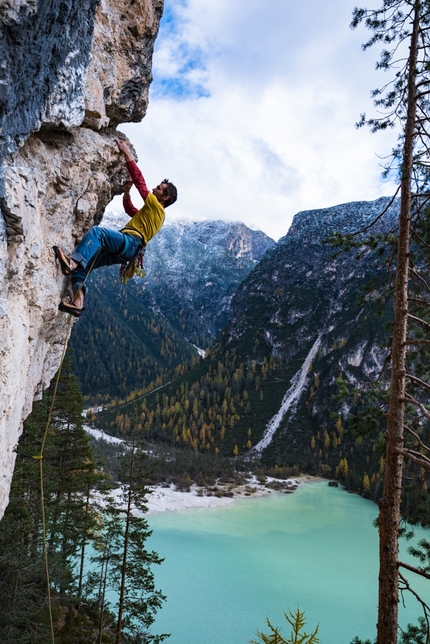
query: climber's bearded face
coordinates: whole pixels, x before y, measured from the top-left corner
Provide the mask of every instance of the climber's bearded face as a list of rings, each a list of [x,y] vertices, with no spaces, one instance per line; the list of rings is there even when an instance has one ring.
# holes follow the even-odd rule
[[[168,189],[167,184],[163,183],[161,183],[156,187],[152,190],[152,191],[155,197],[162,203],[168,195]]]

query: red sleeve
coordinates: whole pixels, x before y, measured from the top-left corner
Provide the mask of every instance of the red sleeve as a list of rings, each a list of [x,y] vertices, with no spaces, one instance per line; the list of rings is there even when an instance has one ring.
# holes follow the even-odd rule
[[[138,212],[138,210],[133,204],[130,197],[125,197],[124,195],[123,200],[123,206],[126,213],[131,217],[133,217],[136,212]]]
[[[144,178],[140,170],[137,165],[134,161],[130,161],[126,163],[128,170],[133,183],[138,190],[142,198],[145,200],[148,195],[150,191],[148,189]]]

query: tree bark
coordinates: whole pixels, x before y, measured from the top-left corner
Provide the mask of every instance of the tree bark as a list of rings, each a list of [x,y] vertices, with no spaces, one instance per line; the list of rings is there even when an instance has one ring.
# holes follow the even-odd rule
[[[406,382],[406,344],[408,313],[408,293],[410,230],[411,188],[416,112],[416,68],[420,22],[420,2],[416,0],[414,8],[408,67],[408,96],[406,120],[404,135],[398,245],[395,293],[393,338],[392,345],[392,369],[386,439],[386,465],[383,497],[380,502],[379,523],[379,558],[380,562],[377,637],[377,644],[397,644],[398,622],[398,588],[399,576],[398,543],[403,462],[403,456],[399,452],[403,445],[404,419],[404,405]]]
[[[84,572],[85,556],[86,542],[87,542],[85,529],[84,528],[81,546],[80,564],[78,584],[78,601],[80,602],[82,597],[83,577]],[[88,485],[87,492],[85,510],[85,514],[88,515],[90,499],[90,485]]]
[[[133,442],[131,450],[130,459],[129,483],[127,501],[126,520],[124,538],[123,557],[121,577],[121,583],[119,600],[117,626],[116,636],[116,640],[115,644],[120,644],[122,632],[122,621],[124,602],[126,579],[126,569],[127,561],[129,536],[132,499],[134,475],[135,440],[133,434]]]

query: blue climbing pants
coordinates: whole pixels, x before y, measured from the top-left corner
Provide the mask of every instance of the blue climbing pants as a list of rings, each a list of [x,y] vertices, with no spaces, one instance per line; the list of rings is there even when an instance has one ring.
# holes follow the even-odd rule
[[[93,270],[103,266],[109,266],[115,264],[127,264],[130,260],[134,258],[142,246],[142,242],[137,236],[126,234],[99,226],[93,226],[85,235],[74,251],[71,256],[79,265],[78,269],[72,272],[71,277],[72,288],[74,293],[79,290],[89,270]],[[94,257],[100,248],[100,251],[94,263]]]

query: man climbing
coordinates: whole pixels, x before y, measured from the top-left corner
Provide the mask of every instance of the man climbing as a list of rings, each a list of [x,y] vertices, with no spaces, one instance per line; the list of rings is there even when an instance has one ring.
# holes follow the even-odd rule
[[[134,260],[163,225],[165,217],[165,208],[177,201],[177,188],[165,178],[150,194],[141,172],[136,164],[126,143],[120,139],[115,139],[120,151],[124,156],[131,179],[124,183],[123,205],[126,213],[132,218],[120,232],[97,226],[92,227],[86,234],[70,256],[66,255],[61,248],[54,246],[53,250],[59,262],[63,275],[71,276],[73,298],[63,298],[58,307],[60,311],[66,312],[76,317],[80,317],[84,309],[85,285],[86,278],[91,270],[107,265],[118,264],[126,265]],[[139,211],[133,204],[130,197],[130,188],[134,183],[144,201],[144,205]]]

